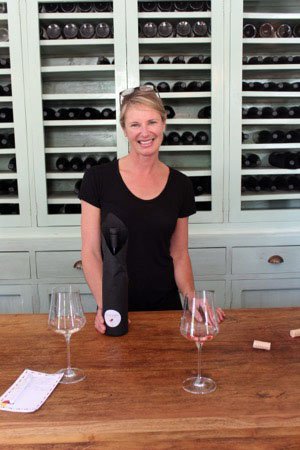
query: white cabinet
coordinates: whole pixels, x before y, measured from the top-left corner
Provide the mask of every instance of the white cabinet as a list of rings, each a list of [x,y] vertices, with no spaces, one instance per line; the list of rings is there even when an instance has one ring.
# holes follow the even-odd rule
[[[29,285],[17,285],[13,284],[11,285],[5,284],[7,285],[0,285],[0,313],[3,314],[29,313],[33,313],[33,298],[34,296],[33,287]]]
[[[38,291],[40,302],[40,306],[39,313],[48,313],[50,305],[51,299],[51,293],[53,288],[56,288],[65,286],[69,283],[60,284],[62,283],[58,283],[56,284],[40,284],[38,287]],[[89,289],[86,284],[80,283],[75,283],[71,283],[75,288],[79,288],[81,296],[82,305],[83,305],[84,312],[96,312],[96,304],[94,299]]]

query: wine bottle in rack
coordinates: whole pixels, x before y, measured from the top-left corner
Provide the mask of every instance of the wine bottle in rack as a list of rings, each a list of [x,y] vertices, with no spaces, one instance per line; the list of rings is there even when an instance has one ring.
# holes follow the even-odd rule
[[[157,61],[157,64],[170,64],[171,62],[169,56],[165,55],[160,57],[159,57]]]
[[[188,83],[186,91],[198,92],[203,90],[203,82],[199,81],[192,81]]]
[[[247,154],[246,157],[245,166],[250,167],[257,167],[261,166],[261,162],[262,163],[260,158],[257,154],[251,153],[252,154]]]
[[[183,55],[179,55],[175,57],[174,57],[172,61],[173,64],[184,64],[186,63],[185,58]]]
[[[43,120],[55,120],[57,118],[55,114],[55,110],[53,108],[47,107],[43,107]]]
[[[175,111],[172,106],[168,105],[164,105],[165,110],[167,115],[167,118],[170,119],[174,118],[176,114]],[[0,115],[1,117],[1,113],[0,111]]]
[[[167,135],[167,144],[170,145],[180,145],[181,143],[181,137],[179,133],[175,131],[171,132]]]
[[[84,168],[84,164],[81,158],[77,156],[74,156],[70,161],[70,166],[73,171],[82,171]]]
[[[297,169],[297,155],[296,153],[288,152],[274,152],[269,155],[269,164],[275,167],[283,168],[296,169]]]
[[[101,157],[100,157],[98,161],[98,165],[101,165],[106,164],[110,162],[110,160],[107,156],[103,156]]]
[[[205,4],[205,8],[207,11],[211,11],[211,1],[209,0],[210,1],[206,1]]]
[[[88,170],[92,167],[98,164],[97,163],[97,162],[95,158],[91,157],[87,157],[84,161],[84,170]]]
[[[299,187],[299,182],[297,178],[298,177],[290,176],[276,176],[274,179],[274,185],[275,183],[277,189],[279,190],[286,191],[293,191],[297,189],[297,184]]]
[[[82,110],[80,109],[82,108],[69,108],[67,112],[67,119],[70,120],[78,120],[80,116]]]
[[[300,129],[296,129],[294,130],[290,130],[286,133],[285,138],[285,142],[300,142]]]
[[[251,23],[248,23],[244,25],[243,30],[243,37],[246,38],[255,38],[257,35],[257,29],[255,25]]]
[[[74,186],[74,193],[78,195],[79,194],[82,182],[82,179],[78,179],[80,180],[77,180]]]
[[[277,91],[277,85],[276,83],[271,81],[268,81],[263,83],[262,87],[264,91]]]
[[[74,23],[68,23],[64,25],[62,30],[62,34],[65,39],[73,39],[77,38],[79,30],[77,25]]]
[[[207,193],[205,194],[210,194],[211,192],[211,181],[210,177],[205,176],[201,177],[202,176],[197,176],[195,177],[190,177],[192,184],[195,197],[196,196],[198,196]]]
[[[254,65],[263,64],[264,60],[263,56],[259,55],[257,56],[255,56],[249,57],[248,62],[249,65]]]
[[[291,117],[289,115],[289,109],[287,107],[281,106],[276,108],[277,117],[280,118],[287,118]]]
[[[169,84],[167,82],[163,81],[157,84],[157,90],[160,92],[170,92],[171,89]]]
[[[245,81],[242,81],[242,89],[243,91],[247,91],[251,90],[249,88],[249,83]]]
[[[56,161],[56,166],[57,170],[64,172],[69,170],[70,168],[70,164],[69,160],[65,157],[61,156]]]
[[[188,2],[186,1],[175,1],[174,3],[174,7],[175,11],[181,11],[179,12],[186,11],[187,11],[188,7]]]
[[[245,188],[246,191],[252,191],[259,192],[261,189],[258,178],[253,176],[248,176],[246,177],[241,177],[243,178],[242,183]]]
[[[64,108],[61,108],[55,111],[55,119],[58,120],[68,120],[68,109]]]
[[[0,108],[0,122],[13,122],[13,112],[12,108],[3,107],[5,108]]]
[[[271,191],[273,192],[277,190],[276,184],[274,182],[274,178],[269,176],[264,176],[260,178],[259,183],[261,190],[267,191]]]
[[[80,114],[79,119],[84,120],[97,120],[101,119],[101,115],[100,111],[95,108],[89,107],[85,107],[87,108],[83,108]]]
[[[59,11],[63,13],[71,13],[76,11],[76,3],[73,2],[59,3]]]
[[[208,26],[206,22],[202,20],[198,20],[193,24],[192,29],[193,35],[196,37],[205,37],[209,35],[209,30]]]
[[[196,56],[192,56],[188,59],[187,63],[190,64],[203,64],[204,62],[204,56],[202,55],[194,55]]]
[[[10,62],[9,58],[0,58],[0,69],[10,68]]]
[[[8,194],[17,195],[18,193],[18,187],[17,180],[9,180],[7,186],[7,190]]]
[[[143,12],[153,12],[157,11],[157,2],[152,1],[143,1],[145,2],[140,2],[140,11]],[[161,2],[164,3],[166,2]]]
[[[263,38],[272,38],[276,36],[274,27],[271,23],[267,22],[260,25],[258,31],[260,37]]]
[[[172,91],[175,92],[185,92],[187,90],[187,86],[185,82],[183,81],[179,81],[175,82],[172,88]]]
[[[19,205],[17,204],[1,204],[0,207],[0,215],[14,215],[19,214]]]
[[[263,58],[263,64],[278,64],[279,58],[279,57],[275,55],[273,56],[269,55]]]
[[[268,106],[264,106],[266,107],[263,107],[261,111],[262,111],[262,118],[273,118],[277,116],[277,113],[272,107]]]
[[[253,141],[256,143],[271,143],[272,141],[272,132],[268,130],[260,130],[260,131],[254,134],[253,137]]]
[[[82,23],[79,29],[78,33],[78,37],[82,39],[90,39],[94,38],[95,34],[95,29],[92,23]]]
[[[47,13],[53,13],[58,12],[59,4],[57,3],[45,3],[44,5],[43,3],[44,11]]]
[[[247,117],[250,118],[257,119],[262,117],[262,113],[261,109],[258,108],[253,106],[254,107],[249,107],[247,111]]]
[[[159,1],[157,5],[158,6],[158,10],[163,12],[167,12],[172,11],[173,6],[173,2],[171,1]]]
[[[285,142],[285,132],[281,130],[274,130],[276,131],[272,132],[272,143],[281,143]]]
[[[142,31],[143,35],[147,38],[152,38],[157,36],[157,25],[153,22],[149,21],[149,22],[144,23],[142,27]]]
[[[7,7],[5,2],[1,2],[0,5],[0,14],[6,14],[7,12]]]
[[[186,131],[182,133],[181,138],[182,145],[193,145],[194,143],[194,135],[193,133],[189,131]]]
[[[248,133],[242,132],[242,143],[246,142],[245,141],[249,140],[250,135]]]
[[[300,81],[294,81],[296,82],[291,82],[291,91],[300,91]]]
[[[188,9],[191,11],[204,11],[206,9],[205,6],[206,2],[204,1],[189,1],[188,5]]]
[[[296,37],[300,37],[300,23],[297,23],[293,28],[293,36]]]
[[[199,110],[198,114],[198,118],[211,118],[211,105],[208,105],[204,107]]]
[[[164,22],[159,23],[157,30],[158,36],[163,38],[172,36],[174,32],[174,31],[173,27],[171,23],[167,21],[162,21]]]
[[[108,38],[112,35],[112,31],[109,25],[105,22],[101,22],[97,24],[95,30],[95,37],[100,39],[104,39]]]
[[[185,20],[180,20],[176,25],[176,35],[180,37],[190,37],[192,34],[192,30],[191,26],[189,22]]]
[[[106,120],[112,120],[116,118],[116,112],[110,108],[104,108],[101,112],[101,119]]]
[[[280,91],[290,91],[291,87],[289,82],[279,82],[277,85],[277,90]]]
[[[8,143],[8,135],[6,134],[0,134],[0,148],[9,148]]]
[[[294,106],[289,108],[289,117],[292,118],[300,118],[300,107],[298,106]]]
[[[10,159],[8,165],[8,170],[13,171],[11,172],[15,172],[17,171],[16,158],[17,157],[14,157]]]
[[[2,88],[2,91],[4,96],[11,96],[12,94],[12,89],[11,84],[6,84],[8,85],[4,85]]]
[[[113,10],[113,3],[111,2],[104,1],[100,2],[94,2],[94,10],[97,12],[112,12]]]
[[[148,55],[147,55],[143,56],[143,57],[141,61],[141,64],[154,64],[154,61],[152,57]]]
[[[48,39],[58,39],[61,37],[61,33],[62,31],[60,25],[59,25],[56,23],[52,23],[48,25],[46,29],[46,34]]]
[[[263,86],[261,82],[259,82],[249,81],[248,86],[250,91],[261,91],[263,88]]]
[[[196,145],[204,145],[208,144],[209,140],[209,138],[208,134],[204,131],[198,131],[195,136],[195,141]]]
[[[93,4],[90,2],[81,2],[77,4],[77,11],[79,12],[83,12],[83,13],[92,11]]]
[[[280,38],[288,38],[292,36],[293,32],[292,33],[292,28],[289,24],[283,23],[276,29],[276,36]]]

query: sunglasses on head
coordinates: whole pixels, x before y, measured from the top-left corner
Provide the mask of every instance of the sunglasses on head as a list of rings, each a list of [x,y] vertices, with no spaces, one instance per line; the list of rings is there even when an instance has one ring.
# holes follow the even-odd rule
[[[122,91],[121,91],[119,95],[120,99],[120,105],[122,105],[124,98],[132,94],[137,91],[144,92],[144,93],[151,92],[155,92],[155,93],[159,98],[159,93],[157,89],[154,85],[146,84],[147,85],[138,86],[133,88],[129,88]]]

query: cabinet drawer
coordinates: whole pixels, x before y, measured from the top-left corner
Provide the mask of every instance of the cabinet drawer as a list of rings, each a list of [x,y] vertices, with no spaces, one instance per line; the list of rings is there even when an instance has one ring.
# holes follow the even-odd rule
[[[47,251],[48,252],[36,252],[37,276],[39,278],[50,278],[48,277],[63,278],[71,277],[78,278],[83,278],[83,271],[78,269],[74,268],[74,263],[81,259],[81,251],[55,251],[51,252]]]
[[[30,279],[30,261],[28,252],[0,252],[0,279],[4,280],[7,279]]]
[[[233,248],[232,259],[232,274],[268,274],[300,272],[300,246],[279,246],[277,247],[249,247]],[[272,256],[274,261],[272,264]]]
[[[188,250],[191,258],[194,276],[197,277],[205,275],[221,275],[226,273],[226,248],[196,248]]]

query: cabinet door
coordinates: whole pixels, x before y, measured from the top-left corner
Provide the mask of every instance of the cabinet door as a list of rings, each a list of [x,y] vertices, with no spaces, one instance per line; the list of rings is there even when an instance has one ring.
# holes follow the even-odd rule
[[[127,0],[126,5],[128,70],[128,82],[129,88],[151,82],[161,91],[160,96],[166,106],[170,106],[176,115],[167,119],[166,135],[161,149],[160,158],[167,164],[181,171],[190,177],[193,183],[198,213],[190,218],[191,222],[221,222],[223,215],[223,84],[223,1],[213,0],[211,9],[192,11],[190,7],[185,11],[180,11],[173,2],[163,2],[166,9],[170,5],[169,11],[161,10],[157,2],[145,6],[145,2],[134,0]],[[188,133],[192,133],[193,137],[188,138]],[[182,36],[186,28],[187,36]],[[180,88],[177,82],[182,82]],[[193,29],[190,33],[189,26]]]
[[[24,99],[23,58],[21,43],[20,19],[19,2],[15,0],[1,3],[0,20],[1,33],[0,52],[0,226],[27,226],[31,224],[30,213],[29,184],[28,168],[26,122]]]
[[[215,306],[221,307],[224,308],[229,308],[229,302],[226,301],[226,285],[225,281],[221,280],[217,281],[213,280],[214,281],[208,280],[198,280],[200,281],[195,281],[195,286],[196,290],[202,290],[204,289],[212,291],[215,293]]]
[[[32,287],[28,285],[0,285],[0,314],[8,314],[33,313],[33,301],[32,303],[33,296],[32,291]]]
[[[109,160],[127,153],[127,146],[119,125],[119,113],[115,116],[117,108],[117,93],[126,87],[125,10],[125,1],[119,0],[107,3],[112,7],[106,11],[95,10],[94,2],[90,2],[92,10],[83,12],[81,2],[76,2],[76,11],[62,12],[63,2],[55,0],[51,2],[54,9],[58,7],[58,12],[49,12],[48,1],[27,0],[26,20],[28,39],[28,59],[30,63],[27,74],[30,96],[27,103],[29,128],[32,145],[32,160],[35,172],[38,225],[79,225],[80,204],[77,195],[84,170],[94,163],[103,164]],[[72,31],[78,34],[76,39],[69,38]],[[106,38],[99,37],[106,29],[108,33]],[[100,10],[101,2],[96,2]],[[56,32],[59,37],[53,40]]]
[[[291,307],[293,306],[300,307],[300,281],[297,279],[280,279],[272,280],[237,280],[232,282],[232,308],[257,308],[280,307]]]
[[[299,80],[299,59],[297,55],[300,39],[292,33],[299,21],[299,4],[291,0],[279,2],[236,0],[231,12],[231,47],[230,100],[231,104],[230,124],[231,148],[230,165],[231,169],[230,186],[231,211],[230,216],[232,221],[299,221],[300,195],[300,168],[298,155],[300,147]]]
[[[62,284],[58,283],[59,284],[52,284],[40,285],[38,286],[39,304],[39,313],[48,313],[50,305],[52,288],[56,288],[66,286],[67,283]],[[90,291],[87,285],[83,283],[76,284],[72,283],[73,287],[79,288],[81,295],[82,304],[85,312],[96,312],[96,303],[93,296]]]

